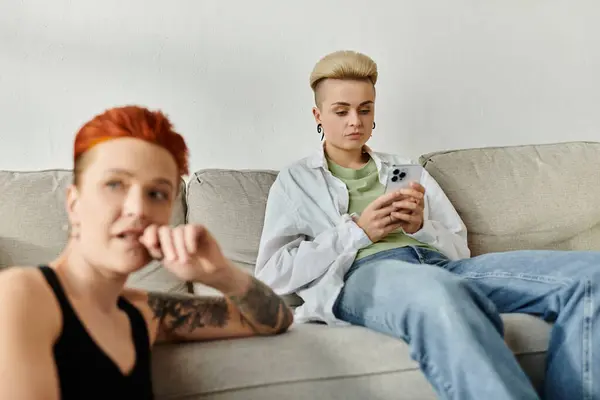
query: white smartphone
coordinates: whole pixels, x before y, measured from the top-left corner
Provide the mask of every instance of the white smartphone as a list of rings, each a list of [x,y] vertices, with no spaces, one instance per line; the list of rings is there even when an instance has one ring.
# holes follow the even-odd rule
[[[405,165],[393,165],[390,170],[387,180],[385,192],[386,193],[409,187],[410,182],[420,183],[423,167],[417,164],[407,164]]]

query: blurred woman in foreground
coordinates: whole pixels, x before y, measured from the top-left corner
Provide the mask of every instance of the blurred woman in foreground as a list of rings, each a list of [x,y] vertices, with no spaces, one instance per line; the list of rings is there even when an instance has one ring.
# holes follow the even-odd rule
[[[109,110],[86,123],[76,136],[74,146],[74,182],[68,189],[66,205],[71,229],[70,239],[60,256],[49,264],[32,268],[10,268],[0,275],[0,399],[106,399],[111,398],[152,399],[150,351],[153,344],[160,341],[190,341],[276,334],[286,331],[292,322],[292,314],[281,299],[271,289],[235,267],[224,257],[217,242],[205,228],[199,225],[168,226],[169,221],[182,176],[188,173],[188,151],[183,138],[173,130],[171,124],[163,114],[138,107],[123,107]],[[128,275],[144,267],[153,259],[161,259],[165,268],[183,280],[203,283],[223,292],[223,297],[208,298],[151,293],[125,288]]]

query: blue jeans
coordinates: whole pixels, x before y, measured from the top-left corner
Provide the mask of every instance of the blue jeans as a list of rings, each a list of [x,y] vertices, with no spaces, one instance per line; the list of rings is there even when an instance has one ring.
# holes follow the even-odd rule
[[[346,275],[346,281],[334,308],[336,317],[355,325],[360,325],[401,339],[409,344],[411,353],[438,394],[443,399],[478,400],[513,399],[524,400],[540,398],[503,339],[503,325],[499,313],[525,313],[535,315],[554,323],[550,338],[543,395],[544,399],[600,399],[600,252],[522,251],[489,254],[452,262],[438,252],[418,247],[406,247],[381,252],[355,262]]]

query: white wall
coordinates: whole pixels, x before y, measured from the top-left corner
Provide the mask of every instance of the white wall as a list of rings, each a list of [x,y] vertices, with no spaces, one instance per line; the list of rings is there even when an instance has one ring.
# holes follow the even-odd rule
[[[71,168],[71,139],[81,124],[109,106],[137,103],[165,110],[188,141],[192,154],[192,168],[279,168],[317,147],[320,141],[311,116],[312,95],[307,83],[311,68],[318,59],[330,51],[347,48],[367,52],[381,67],[373,147],[414,157],[425,152],[451,148],[600,139],[600,3],[596,0],[386,0],[382,1],[272,0],[96,0],[1,0],[0,5],[0,169]]]

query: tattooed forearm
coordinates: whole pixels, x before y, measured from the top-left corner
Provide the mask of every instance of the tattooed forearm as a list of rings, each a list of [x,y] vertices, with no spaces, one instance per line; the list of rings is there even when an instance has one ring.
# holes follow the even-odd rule
[[[255,278],[251,278],[249,286],[247,290],[244,294],[230,297],[231,301],[236,305],[249,324],[251,324],[257,332],[265,331],[271,333],[280,333],[286,330],[291,324],[293,320],[292,313],[284,302],[282,298],[277,295],[266,285]]]
[[[251,334],[265,335],[282,333],[293,323],[293,316],[291,311],[280,297],[275,294],[270,288],[253,277],[249,277],[247,287],[244,283],[242,294],[219,297],[197,297],[190,295],[167,293],[148,293],[148,304],[159,323],[159,331],[164,339],[185,339],[189,340],[204,339],[208,336],[223,337],[237,336]],[[215,328],[222,332],[215,335]]]
[[[183,295],[177,295],[169,293],[148,293],[148,303],[153,311],[156,318],[160,319],[162,328],[166,334],[171,334],[179,330],[190,332],[198,328],[209,327],[222,327],[226,326],[230,319],[230,313],[226,299],[217,297],[195,297]]]

